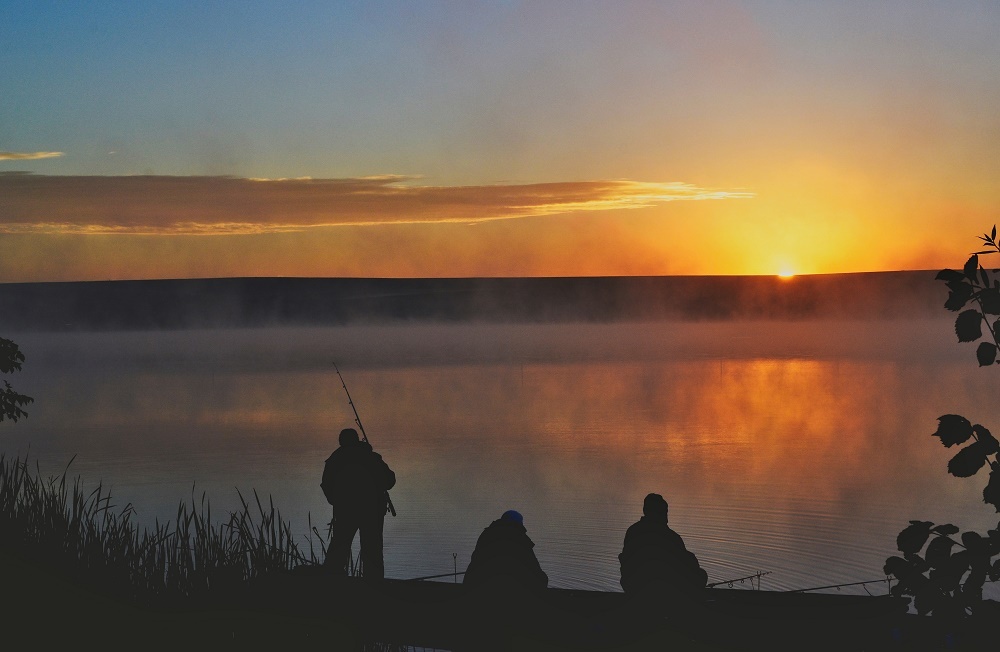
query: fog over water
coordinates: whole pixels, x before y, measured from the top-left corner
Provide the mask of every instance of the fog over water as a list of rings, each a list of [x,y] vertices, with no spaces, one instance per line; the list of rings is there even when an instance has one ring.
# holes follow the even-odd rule
[[[75,454],[69,474],[110,486],[119,507],[132,502],[142,525],[173,519],[179,501],[205,492],[219,518],[238,505],[236,490],[271,498],[306,546],[307,515],[324,529],[330,513],[318,485],[324,461],[336,444],[336,433],[354,420],[332,362],[338,363],[372,442],[398,475],[391,495],[399,516],[386,519],[386,573],[390,578],[430,575],[465,568],[480,530],[507,508],[521,511],[551,586],[619,590],[617,556],[626,528],[640,516],[642,499],[647,492],[663,493],[670,504],[670,521],[715,581],[767,570],[763,588],[790,589],[881,578],[884,559],[895,552],[895,535],[913,518],[980,530],[996,527],[998,515],[981,501],[986,476],[958,480],[945,472],[950,451],[931,435],[941,414],[956,413],[995,430],[1000,429],[997,371],[977,368],[973,345],[956,344],[949,314],[936,320],[760,321],[502,325],[476,324],[75,333],[8,333],[27,355],[23,371],[9,378],[17,390],[35,397],[28,420],[0,426],[0,450],[36,459],[44,473],[59,473]]]

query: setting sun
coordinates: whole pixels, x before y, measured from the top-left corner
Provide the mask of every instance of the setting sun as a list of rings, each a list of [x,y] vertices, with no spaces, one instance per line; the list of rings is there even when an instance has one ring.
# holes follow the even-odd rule
[[[790,279],[795,276],[795,272],[791,270],[787,269],[783,269],[777,273],[777,276],[782,279]]]

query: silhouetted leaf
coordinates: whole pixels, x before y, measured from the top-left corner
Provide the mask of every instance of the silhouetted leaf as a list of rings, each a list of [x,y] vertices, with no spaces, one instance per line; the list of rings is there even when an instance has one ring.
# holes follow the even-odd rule
[[[979,267],[977,254],[973,254],[967,261],[963,267],[963,271],[965,275],[970,281],[975,282],[976,280],[976,273]]]
[[[983,491],[983,498],[985,503],[993,505],[997,512],[1000,513],[1000,471],[995,465],[990,473],[989,480]]]
[[[935,278],[937,280],[943,280],[947,282],[956,281],[964,281],[965,277],[963,273],[956,270],[948,269],[943,269],[938,272]]]
[[[892,556],[887,558],[883,568],[883,574],[893,576],[900,579],[906,576],[907,573],[910,568],[910,564],[900,557],[896,556]]]
[[[972,423],[967,419],[959,415],[947,414],[938,418],[939,424],[937,431],[931,436],[936,436],[940,438],[944,446],[949,447],[954,445],[963,443],[969,439],[973,434]]]
[[[980,274],[980,278],[983,285],[989,287],[989,278],[987,273],[984,268],[980,267],[979,270]],[[995,314],[997,313],[992,313]]]
[[[979,292],[979,298],[982,304],[983,311],[987,314],[1000,315],[1000,290],[993,288],[988,288]],[[988,281],[983,283],[988,285]]]
[[[922,574],[924,567],[923,560],[919,560],[919,565],[914,561],[895,556],[891,556],[886,561],[883,568],[884,574],[893,576],[904,586],[904,590],[927,581]]]
[[[23,354],[16,343],[10,340],[4,338],[0,338],[0,372],[5,373],[10,373],[21,370],[21,364],[25,359]]]
[[[959,528],[952,524],[943,524],[935,526],[930,532],[940,534],[945,536],[955,534],[959,532]]]
[[[949,473],[957,477],[970,477],[978,472],[986,462],[986,453],[983,446],[978,442],[974,442],[959,451],[948,463],[948,469]]]
[[[976,355],[979,366],[991,366],[996,360],[997,352],[997,348],[995,344],[986,342],[982,342],[977,348]]]
[[[962,534],[962,543],[971,554],[975,555],[985,552],[985,540],[978,532],[968,531]]]
[[[942,589],[949,592],[957,590],[965,573],[969,568],[971,559],[968,551],[960,550],[948,558],[945,564],[938,568],[931,571],[931,575],[930,579]]]
[[[949,294],[944,306],[948,311],[956,312],[965,307],[971,298],[971,294],[955,292],[953,291],[948,293]]]
[[[944,307],[951,311],[957,311],[964,307],[972,297],[974,290],[972,286],[964,280],[948,283],[949,290],[949,295]]]
[[[943,566],[947,561],[951,554],[951,550],[955,543],[954,541],[945,537],[936,537],[927,546],[926,560],[930,566],[937,568]]]
[[[999,560],[994,561],[989,571],[989,579],[994,582],[1000,580],[1000,558]]]
[[[900,551],[909,554],[914,554],[918,553],[925,543],[930,535],[930,529],[935,525],[931,522],[921,521],[910,521],[911,525],[901,531],[897,537],[897,546]]]
[[[986,454],[993,454],[1000,451],[1000,443],[991,433],[988,429],[981,425],[975,424],[972,429],[978,441],[983,447]]]
[[[956,320],[955,329],[959,342],[969,342],[974,341],[982,336],[981,322],[983,317],[977,310],[972,309],[961,312]]]
[[[974,567],[969,574],[961,588],[961,593],[965,599],[964,602],[970,605],[974,604],[982,600],[982,589],[987,576],[987,569]]]
[[[996,237],[997,230],[995,224],[992,228],[991,233],[990,239],[995,241]]]

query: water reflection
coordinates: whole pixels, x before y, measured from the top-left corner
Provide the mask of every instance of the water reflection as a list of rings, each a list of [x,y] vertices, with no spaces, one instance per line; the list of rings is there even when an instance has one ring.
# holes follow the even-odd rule
[[[373,444],[398,474],[392,497],[400,516],[386,520],[386,575],[401,578],[440,573],[465,566],[481,529],[506,508],[521,511],[552,586],[618,589],[618,558],[625,529],[640,516],[643,496],[661,492],[670,503],[671,523],[715,581],[767,569],[765,588],[795,588],[878,578],[899,530],[912,517],[981,530],[996,526],[996,516],[980,501],[983,479],[959,480],[944,472],[950,452],[930,437],[940,413],[957,412],[985,424],[1000,424],[992,389],[968,353],[948,340],[950,321],[909,324],[718,324],[702,325],[476,326],[50,335],[26,333],[15,337],[29,357],[17,388],[36,398],[30,418],[4,430],[0,446],[9,453],[27,451],[52,473],[76,454],[73,470],[89,481],[110,483],[121,504],[132,501],[145,523],[173,518],[178,500],[206,491],[216,512],[237,508],[236,488],[267,493],[305,539],[307,514],[324,525],[330,513],[318,485],[324,461],[353,417],[331,362],[337,359]]]

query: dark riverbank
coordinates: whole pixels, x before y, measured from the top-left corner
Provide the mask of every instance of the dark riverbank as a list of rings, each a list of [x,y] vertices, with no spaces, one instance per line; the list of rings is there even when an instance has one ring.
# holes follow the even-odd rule
[[[338,325],[356,323],[486,321],[493,322],[555,322],[592,321],[857,318],[862,319],[911,318],[941,315],[947,291],[934,281],[934,271],[919,271],[813,275],[783,279],[772,276],[682,276],[642,277],[390,279],[314,278],[245,278],[0,284],[0,331],[65,330],[167,329],[296,325]]]

